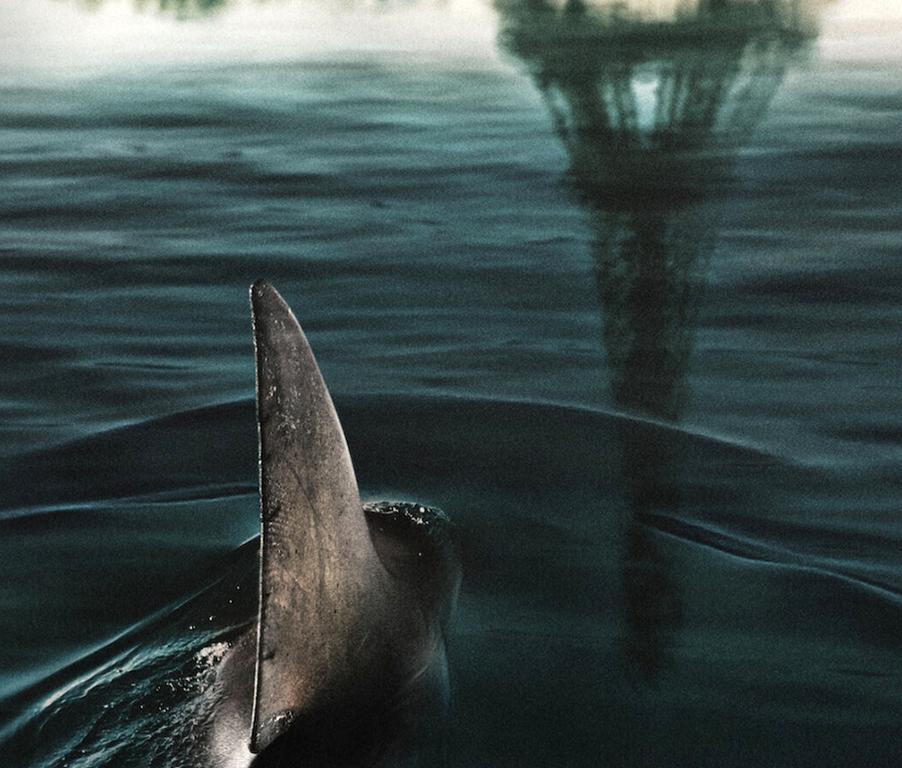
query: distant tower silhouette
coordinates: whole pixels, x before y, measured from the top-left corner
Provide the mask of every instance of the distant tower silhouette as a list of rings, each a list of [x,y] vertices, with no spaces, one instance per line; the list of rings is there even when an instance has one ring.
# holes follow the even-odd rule
[[[548,0],[499,0],[502,46],[526,64],[546,102],[556,130],[569,155],[573,182],[590,215],[597,289],[604,322],[604,338],[614,402],[626,411],[676,424],[682,417],[694,322],[708,260],[716,243],[719,216],[717,198],[730,181],[735,154],[764,116],[794,54],[815,34],[813,3],[800,0],[630,0],[593,4],[570,0],[559,6]],[[644,676],[653,679],[667,661],[672,637],[680,623],[680,596],[670,563],[645,524],[657,515],[676,513],[679,503],[677,442],[664,434],[653,444],[636,438],[634,429],[622,429],[622,468],[630,512],[625,535],[623,574],[627,656]]]

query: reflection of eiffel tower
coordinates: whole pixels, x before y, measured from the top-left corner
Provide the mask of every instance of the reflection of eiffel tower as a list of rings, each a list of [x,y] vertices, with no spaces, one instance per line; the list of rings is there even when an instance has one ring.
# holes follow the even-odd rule
[[[574,0],[559,8],[547,0],[500,0],[503,47],[526,63],[548,106],[556,129],[571,159],[571,175],[591,218],[597,290],[604,317],[604,337],[614,401],[623,409],[668,422],[681,420],[694,320],[706,265],[717,238],[717,195],[729,180],[732,157],[763,117],[793,55],[813,33],[811,3],[804,0],[623,0],[590,6]],[[622,430],[622,467],[630,511],[622,557],[627,655],[639,671],[653,678],[668,658],[672,638],[680,622],[680,596],[671,563],[645,525],[656,514],[675,514],[679,504],[677,443],[664,433],[654,444],[636,438],[635,430]]]
[[[620,190],[647,190],[661,182],[687,184],[675,167],[687,151],[739,146],[765,113],[785,71],[790,55],[805,39],[801,0],[702,0],[692,14],[683,2],[673,21],[648,18],[640,10],[656,4],[652,0],[614,3],[592,10],[575,0],[559,10],[544,0],[501,3],[503,18],[502,40],[505,48],[527,63],[553,117],[558,132],[571,157],[578,181],[604,195]]]

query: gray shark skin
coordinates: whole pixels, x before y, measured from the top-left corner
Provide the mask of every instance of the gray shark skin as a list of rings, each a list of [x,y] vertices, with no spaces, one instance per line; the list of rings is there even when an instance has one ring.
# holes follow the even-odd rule
[[[308,342],[290,308],[272,286],[260,280],[250,288],[256,350],[261,522],[260,584],[258,625],[234,644],[221,665],[214,688],[219,700],[206,753],[215,766],[371,765],[395,743],[420,729],[440,729],[449,696],[444,634],[459,584],[459,566],[448,541],[446,521],[439,512],[417,504],[362,504],[341,424]]]

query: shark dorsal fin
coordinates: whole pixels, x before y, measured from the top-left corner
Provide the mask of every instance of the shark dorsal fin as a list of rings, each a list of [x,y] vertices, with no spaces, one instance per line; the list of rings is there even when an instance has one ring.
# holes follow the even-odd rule
[[[264,749],[296,720],[332,707],[352,690],[361,647],[365,642],[382,576],[368,531],[345,438],[330,396],[309,345],[290,308],[272,286],[260,280],[251,287],[256,355],[262,532],[260,600],[251,747],[255,753]]]

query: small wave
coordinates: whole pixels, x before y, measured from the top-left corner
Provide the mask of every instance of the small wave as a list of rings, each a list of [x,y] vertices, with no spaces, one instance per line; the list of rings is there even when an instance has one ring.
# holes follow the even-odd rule
[[[42,720],[56,715],[69,699],[78,700],[93,688],[107,686],[129,668],[141,670],[152,666],[149,655],[183,656],[191,649],[197,649],[197,662],[207,665],[216,659],[200,654],[203,649],[248,626],[255,613],[258,540],[255,536],[223,559],[221,566],[191,591],[102,641],[59,661],[56,668],[12,691],[8,690],[0,700],[0,711],[21,713],[19,717],[6,721],[0,731],[0,741],[7,750],[15,748],[17,743],[16,733],[40,725]]]
[[[538,465],[550,482],[595,476],[626,428],[634,441],[668,442],[684,454],[710,453],[735,464],[785,464],[788,460],[743,442],[621,412],[594,410],[565,405],[507,400],[371,395],[336,400],[361,479],[377,478],[427,466],[497,472],[499,477],[526,482]],[[253,400],[247,399],[190,410],[126,426],[12,459],[1,471],[0,512],[5,517],[110,499],[149,500],[180,500],[246,493],[256,486],[256,430]]]
[[[851,569],[855,564],[847,560],[816,556],[778,544],[770,537],[751,538],[709,524],[654,515],[643,522],[651,528],[663,534],[690,544],[704,547],[724,555],[780,568],[801,571],[839,581],[852,588],[865,592],[896,608],[902,608],[902,588],[866,576]]]

